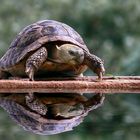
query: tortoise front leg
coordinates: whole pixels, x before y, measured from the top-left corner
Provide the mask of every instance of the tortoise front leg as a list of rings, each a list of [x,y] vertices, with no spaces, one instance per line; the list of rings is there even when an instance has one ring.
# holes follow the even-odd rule
[[[34,76],[35,70],[36,72],[45,61],[46,61],[47,57],[47,49],[44,47],[43,47],[38,50],[27,59],[26,64],[26,68],[25,72],[26,72],[28,76],[31,81],[34,81]]]
[[[90,111],[99,107],[102,106],[104,101],[105,97],[102,93],[96,93],[96,95],[95,95],[86,101],[84,104],[85,110],[86,108],[89,112]]]
[[[39,99],[35,97],[34,93],[27,93],[29,94],[25,96],[26,104],[30,109],[36,112],[41,115],[46,115],[47,111],[48,110],[46,105],[42,103]]]
[[[84,60],[83,64],[87,65],[92,71],[93,69],[93,73],[94,71],[98,76],[99,80],[102,80],[102,77],[105,72],[104,64],[102,60],[98,57],[94,55],[89,53],[90,52],[85,52],[84,59]]]

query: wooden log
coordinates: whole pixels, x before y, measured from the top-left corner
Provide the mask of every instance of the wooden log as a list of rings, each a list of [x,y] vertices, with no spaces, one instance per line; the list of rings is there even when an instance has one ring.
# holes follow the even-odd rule
[[[116,76],[104,77],[102,81],[98,81],[96,76],[85,76],[84,77],[70,78],[59,78],[51,79],[53,78],[41,79],[36,79],[36,81],[28,81],[28,79],[8,80],[0,80],[0,93],[26,93],[30,92],[49,93],[94,93],[140,93],[140,76]]]

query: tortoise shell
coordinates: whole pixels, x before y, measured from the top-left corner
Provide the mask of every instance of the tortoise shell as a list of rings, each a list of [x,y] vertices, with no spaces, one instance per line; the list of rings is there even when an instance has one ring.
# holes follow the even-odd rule
[[[81,37],[74,29],[67,25],[63,23],[57,21],[51,20],[44,20],[32,24],[24,28],[16,37],[11,44],[10,47],[5,54],[0,60],[0,64],[1,68],[6,69],[11,67],[18,63],[24,58],[31,52],[36,50],[46,43],[51,42],[57,41],[68,42],[74,44],[78,46],[84,50],[88,52],[88,49],[85,44],[82,38]]]

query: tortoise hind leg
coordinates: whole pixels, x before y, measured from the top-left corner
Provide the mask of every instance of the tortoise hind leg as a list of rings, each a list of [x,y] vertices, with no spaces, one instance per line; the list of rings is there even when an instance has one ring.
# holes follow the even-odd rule
[[[26,64],[26,70],[25,71],[31,81],[34,81],[34,76],[35,70],[36,72],[45,61],[46,61],[47,57],[47,49],[44,47],[42,47],[34,53],[27,59]]]

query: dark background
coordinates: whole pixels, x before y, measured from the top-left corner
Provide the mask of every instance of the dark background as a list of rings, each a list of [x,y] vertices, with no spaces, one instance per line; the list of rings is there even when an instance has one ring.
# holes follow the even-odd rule
[[[0,57],[3,55],[16,35],[21,29],[30,24],[39,20],[48,19],[54,19],[66,23],[75,29],[83,38],[90,50],[90,52],[95,54],[105,60],[106,75],[130,75],[128,76],[140,75],[140,2],[139,0],[43,0],[21,0],[23,1],[15,0],[0,0]],[[118,94],[116,95],[107,95],[104,105],[90,114],[81,125],[74,129],[74,131],[53,136],[38,136],[24,131],[9,119],[8,115],[1,110],[0,115],[0,139],[11,140],[22,140],[26,139],[35,140],[57,140],[61,139],[72,140],[92,140],[90,139],[99,140],[139,140],[140,134],[140,96],[133,94]],[[87,71],[85,75],[93,75],[92,71]]]

